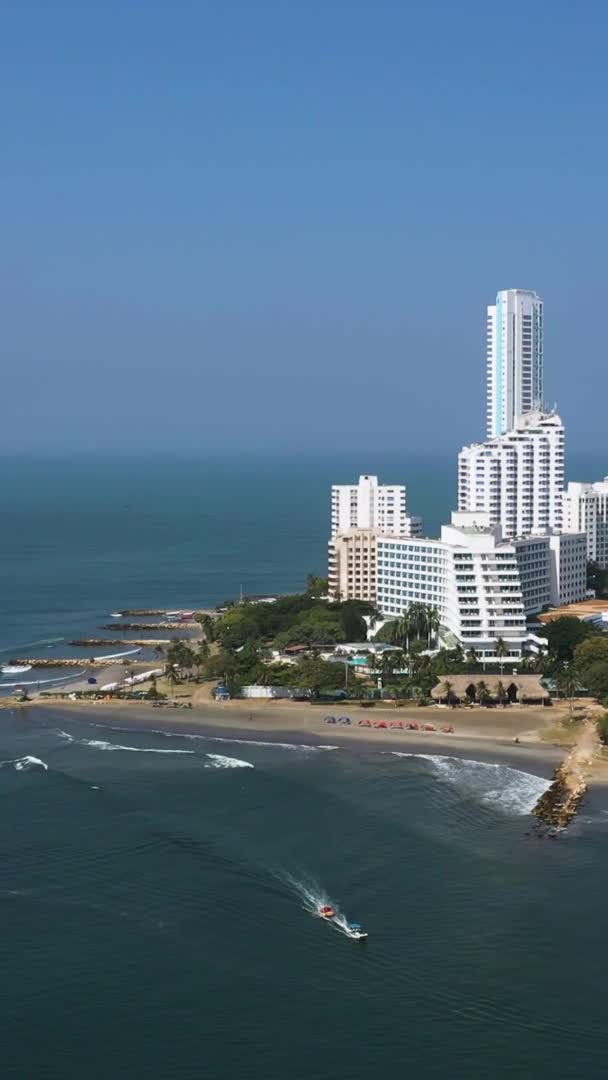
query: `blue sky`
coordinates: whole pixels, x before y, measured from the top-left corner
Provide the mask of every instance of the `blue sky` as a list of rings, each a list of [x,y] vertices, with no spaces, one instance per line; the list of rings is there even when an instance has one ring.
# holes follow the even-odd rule
[[[528,4],[361,2],[161,2],[157,0],[93,3],[24,1],[0,7],[1,183],[0,304],[3,402],[0,450],[92,451],[149,449],[308,453],[369,444],[391,450],[448,452],[483,435],[485,308],[500,287],[535,288],[545,299],[547,397],[561,406],[572,451],[602,450],[605,424],[606,350],[603,318],[607,236],[607,7],[595,0]]]

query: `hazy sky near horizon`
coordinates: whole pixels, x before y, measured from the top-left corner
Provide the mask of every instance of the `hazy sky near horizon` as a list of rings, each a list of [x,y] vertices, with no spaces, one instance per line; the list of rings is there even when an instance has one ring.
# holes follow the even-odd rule
[[[567,423],[569,450],[600,450],[604,444],[607,370],[603,314],[607,240],[608,7],[598,0],[525,3],[449,2],[225,0],[105,0],[101,3],[24,1],[0,6],[1,171],[0,314],[2,353],[0,452],[158,449],[305,452],[369,445],[389,451],[449,451],[484,435],[485,308],[500,287],[535,288],[545,299],[545,385],[549,403],[557,402]]]

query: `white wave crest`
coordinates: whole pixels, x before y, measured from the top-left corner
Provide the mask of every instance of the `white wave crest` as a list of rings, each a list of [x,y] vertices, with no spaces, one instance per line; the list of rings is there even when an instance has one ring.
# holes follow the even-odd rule
[[[5,675],[20,674],[24,672],[30,671],[32,669],[32,665],[28,664],[20,665],[12,665],[8,664],[10,665],[5,665],[0,669],[2,674]]]
[[[517,815],[530,814],[540,797],[550,786],[550,780],[500,764],[485,763],[470,759],[439,755],[409,753],[392,751],[394,757],[426,760],[431,764],[437,776],[458,787],[477,798],[483,803],[503,811]]]
[[[253,768],[254,766],[250,763],[246,761],[217,754],[208,754],[206,755],[210,760],[208,767],[223,768],[235,768],[246,767]]]
[[[21,758],[0,761],[0,768],[7,766],[12,765],[16,771],[25,771],[35,767],[41,768],[45,771],[48,771],[48,765],[40,759],[31,755],[27,755]]]
[[[191,750],[173,750],[153,748],[145,748],[116,744],[103,740],[92,740],[82,739],[77,740],[78,744],[104,751],[122,751],[144,753],[167,754],[190,755],[195,753]]]

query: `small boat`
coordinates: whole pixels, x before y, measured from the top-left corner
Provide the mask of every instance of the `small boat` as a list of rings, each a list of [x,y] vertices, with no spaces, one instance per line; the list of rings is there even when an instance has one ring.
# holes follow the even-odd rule
[[[355,940],[364,940],[368,938],[368,934],[359,923],[352,923],[345,929],[348,936]]]
[[[120,613],[114,612],[113,614],[112,612],[110,617],[115,618],[122,618],[122,613]]]
[[[335,908],[330,905],[324,905],[319,908],[319,917],[329,920],[335,917],[337,913]]]

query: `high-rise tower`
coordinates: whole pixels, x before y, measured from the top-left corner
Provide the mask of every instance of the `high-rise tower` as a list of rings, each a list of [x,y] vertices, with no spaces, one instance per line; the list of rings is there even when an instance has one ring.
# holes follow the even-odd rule
[[[516,428],[518,416],[543,407],[543,302],[534,291],[516,289],[498,291],[496,304],[488,307],[487,326],[487,434],[490,439]]]

